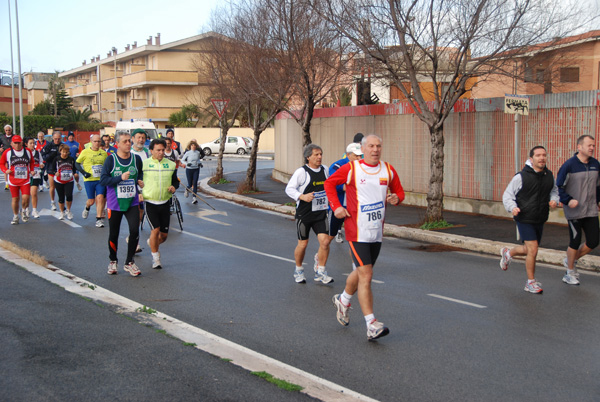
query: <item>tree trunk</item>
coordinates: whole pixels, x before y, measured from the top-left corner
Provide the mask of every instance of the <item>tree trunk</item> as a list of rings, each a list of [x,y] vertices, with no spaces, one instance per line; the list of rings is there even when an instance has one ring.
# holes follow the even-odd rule
[[[225,124],[224,125],[222,121],[220,122],[221,128],[220,145],[219,149],[218,160],[217,168],[215,177],[214,178],[216,182],[224,178],[223,165],[223,156],[229,128],[229,124]]]
[[[444,144],[443,125],[437,125],[430,128],[431,149],[430,162],[430,169],[429,190],[427,194],[427,208],[425,218],[425,222],[434,222],[443,220],[443,190],[444,168]]]
[[[312,102],[308,102],[306,110],[306,114],[304,117],[304,123],[302,126],[303,134],[303,148],[308,145],[312,143],[310,131],[311,124],[314,113],[315,106]]]
[[[246,175],[245,184],[246,189],[254,191],[258,191],[255,185],[256,170],[257,160],[257,155],[260,136],[263,131],[258,131],[254,130],[254,141],[253,146],[251,150],[249,164]]]

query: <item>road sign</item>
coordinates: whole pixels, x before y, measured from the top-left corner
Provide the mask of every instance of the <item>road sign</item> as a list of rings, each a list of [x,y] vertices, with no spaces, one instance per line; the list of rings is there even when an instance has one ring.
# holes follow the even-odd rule
[[[211,102],[219,118],[221,118],[223,114],[223,113],[227,106],[229,102],[229,99],[211,99]]]
[[[509,114],[513,114],[528,115],[529,107],[529,97],[523,95],[505,94],[505,103],[504,112]]]

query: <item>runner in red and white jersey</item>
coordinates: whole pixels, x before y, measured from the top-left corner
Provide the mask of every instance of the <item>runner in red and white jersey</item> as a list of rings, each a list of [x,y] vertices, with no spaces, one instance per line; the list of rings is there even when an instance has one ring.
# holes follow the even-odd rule
[[[22,209],[21,213],[23,221],[27,222],[29,218],[27,211],[29,205],[30,191],[30,178],[34,168],[34,160],[33,156],[29,150],[23,148],[23,142],[21,137],[14,134],[11,138],[11,148],[5,150],[0,159],[0,168],[7,176],[7,181],[12,197],[11,205],[14,215],[11,224],[19,224],[19,191],[21,194],[21,205]]]
[[[348,313],[352,296],[360,289],[358,296],[367,326],[367,336],[370,341],[389,334],[389,329],[375,319],[373,312],[373,298],[371,288],[371,281],[374,265],[380,252],[383,233],[383,227],[387,202],[395,206],[404,200],[405,195],[396,171],[391,165],[380,160],[382,141],[378,136],[372,134],[363,138],[362,145],[364,159],[348,163],[339,168],[325,183],[325,192],[336,217],[341,219],[345,217],[346,238],[349,243],[353,262],[356,267],[347,279],[344,292],[340,295],[334,295],[333,302],[337,310],[337,319],[343,325],[349,325]],[[346,209],[341,205],[337,196],[336,185],[346,184]]]

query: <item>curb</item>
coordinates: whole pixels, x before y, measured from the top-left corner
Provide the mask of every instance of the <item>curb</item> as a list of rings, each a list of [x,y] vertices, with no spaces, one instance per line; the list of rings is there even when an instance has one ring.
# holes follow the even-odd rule
[[[475,252],[492,255],[499,257],[500,251],[503,247],[513,247],[519,245],[515,243],[507,243],[469,237],[396,225],[385,224],[384,235],[392,236],[415,241],[419,241],[456,247]],[[287,214],[293,216],[295,212],[295,207],[277,204],[212,188],[208,185],[209,177],[200,182],[200,189],[204,192],[215,197],[229,200],[238,203]],[[562,266],[565,252],[551,249],[539,248],[536,262],[558,265],[562,271]],[[583,257],[578,261],[577,268],[588,271],[600,272],[600,256],[592,256],[588,255]]]

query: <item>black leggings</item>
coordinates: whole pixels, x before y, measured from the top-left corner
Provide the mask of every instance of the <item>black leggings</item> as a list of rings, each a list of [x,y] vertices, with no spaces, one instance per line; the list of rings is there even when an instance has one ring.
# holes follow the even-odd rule
[[[200,169],[188,169],[190,168],[186,169],[186,175],[188,184],[188,188],[189,188],[195,193],[197,193],[197,184],[199,176]]]
[[[108,240],[110,261],[118,261],[117,257],[118,241],[121,222],[124,215],[126,219],[129,227],[129,240],[127,250],[126,264],[135,261],[133,260],[139,239],[139,209],[137,205],[131,207],[126,211],[108,210],[109,236]]]
[[[582,233],[585,233],[586,242],[586,246],[592,249],[596,248],[599,243],[599,236],[600,232],[599,227],[599,220],[597,216],[592,217],[588,217],[575,220],[568,220],[570,239],[569,247],[576,250],[579,248],[582,238]]]
[[[59,183],[60,182],[55,181],[55,187],[58,197],[58,201],[61,205],[65,203],[65,197],[67,202],[72,202],[73,198],[74,181],[63,184]]]

